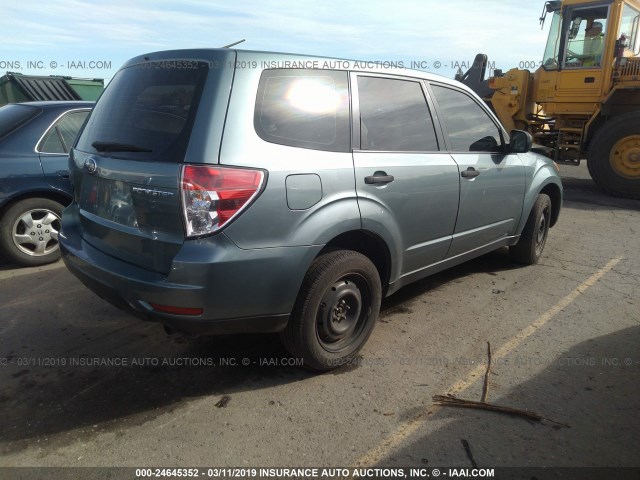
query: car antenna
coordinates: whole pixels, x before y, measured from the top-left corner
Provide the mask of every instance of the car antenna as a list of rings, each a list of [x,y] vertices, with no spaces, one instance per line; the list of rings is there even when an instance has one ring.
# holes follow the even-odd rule
[[[240,40],[225,46],[221,47],[222,48],[228,49],[229,48],[244,42],[245,40],[246,39],[242,39]]]

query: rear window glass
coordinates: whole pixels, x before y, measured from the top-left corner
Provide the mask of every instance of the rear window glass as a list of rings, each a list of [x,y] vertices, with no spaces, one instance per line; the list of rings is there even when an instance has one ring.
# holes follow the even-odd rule
[[[86,152],[94,152],[117,156],[124,154],[128,156],[133,155],[141,159],[182,162],[185,154],[197,107],[208,72],[208,65],[203,62],[188,62],[189,68],[184,68],[181,62],[165,62],[153,62],[127,68],[118,72],[99,100],[79,138],[77,148]]]
[[[366,150],[413,152],[425,151],[438,151],[438,144],[432,119],[420,82],[364,76],[358,76],[358,88],[360,115],[361,149]]]
[[[13,104],[7,105],[0,108],[0,139],[35,117],[41,112],[40,108],[25,105]]]
[[[80,111],[78,112],[69,112],[59,119],[46,133],[37,149],[40,153],[57,153],[66,154],[73,145],[77,135],[89,112],[90,111]]]
[[[260,81],[256,103],[254,122],[256,131],[260,137],[269,142],[285,145],[320,150],[343,152],[350,152],[349,100],[347,82],[347,72],[319,70],[301,70],[280,69],[264,71]]]

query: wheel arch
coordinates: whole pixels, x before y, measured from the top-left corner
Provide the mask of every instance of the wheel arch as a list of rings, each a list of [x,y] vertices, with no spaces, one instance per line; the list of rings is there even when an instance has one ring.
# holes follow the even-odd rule
[[[623,114],[635,112],[640,104],[640,90],[635,87],[622,87],[618,86],[609,94],[600,107],[601,111],[600,115],[606,119],[610,119]]]
[[[37,198],[42,198],[54,201],[61,204],[66,207],[71,203],[72,197],[64,193],[50,190],[33,190],[29,191],[24,191],[7,199],[0,208],[0,218],[4,215],[7,210],[19,202],[25,200]]]
[[[591,148],[592,141],[597,135],[602,127],[609,121],[623,115],[632,114],[638,111],[638,107],[640,104],[640,89],[633,87],[626,87],[616,86],[602,103],[588,123],[585,133],[585,140],[581,151],[588,155]]]
[[[552,204],[552,213],[550,226],[554,226],[558,221],[561,209],[563,198],[563,191],[561,185],[553,166],[545,162],[544,166],[538,169],[533,179],[530,187],[525,194],[522,214],[516,233],[521,235],[538,197],[541,193],[549,196]]]
[[[383,239],[374,233],[364,230],[355,230],[342,233],[329,241],[320,252],[318,256],[329,251],[343,249],[352,250],[361,253],[371,260],[378,271],[380,278],[383,291],[383,295],[385,295],[389,285],[392,269],[392,259],[389,247]]]

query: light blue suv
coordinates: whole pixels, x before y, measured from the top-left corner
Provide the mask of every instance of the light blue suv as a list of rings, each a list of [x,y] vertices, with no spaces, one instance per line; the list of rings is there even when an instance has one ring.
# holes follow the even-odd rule
[[[562,202],[562,185],[554,162],[531,151],[531,136],[518,130],[509,135],[479,98],[460,83],[418,71],[376,68],[356,62],[263,52],[213,49],[157,52],[132,59],[117,73],[96,105],[69,158],[75,200],[64,213],[60,241],[63,258],[70,271],[101,297],[146,319],[157,320],[170,329],[196,334],[220,334],[236,332],[280,332],[286,348],[310,369],[327,370],[348,362],[361,349],[374,328],[382,298],[411,282],[496,249],[508,246],[515,261],[533,265],[540,258],[549,228],[557,222]]]

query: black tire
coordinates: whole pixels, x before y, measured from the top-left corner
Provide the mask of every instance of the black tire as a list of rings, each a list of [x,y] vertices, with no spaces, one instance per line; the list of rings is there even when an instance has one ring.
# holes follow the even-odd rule
[[[517,244],[509,248],[510,257],[516,262],[528,265],[537,264],[541,256],[546,242],[551,221],[551,214],[552,204],[549,196],[545,194],[540,194],[537,199],[533,207],[521,236]]]
[[[281,339],[285,347],[293,357],[302,358],[306,368],[318,371],[328,371],[350,362],[367,341],[375,325],[379,312],[382,294],[379,273],[371,261],[362,254],[348,250],[340,250],[324,254],[317,258],[307,272],[287,327],[281,334]]]
[[[603,190],[611,195],[629,198],[640,199],[640,112],[633,112],[613,118],[602,125],[591,142],[587,163],[590,174],[595,183]]]
[[[60,257],[60,253],[58,241],[58,233],[60,229],[61,217],[64,206],[50,199],[38,198],[32,198],[17,202],[6,211],[0,220],[0,247],[8,260],[22,266],[37,266],[57,261]]]

